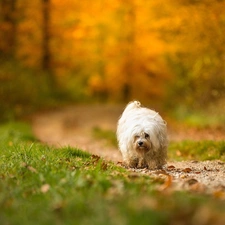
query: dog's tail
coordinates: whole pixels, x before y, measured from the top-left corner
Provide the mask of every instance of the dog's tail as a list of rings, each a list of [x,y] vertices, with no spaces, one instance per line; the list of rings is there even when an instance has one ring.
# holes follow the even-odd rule
[[[128,111],[133,109],[140,108],[141,107],[141,103],[138,101],[133,101],[129,103],[128,104],[126,107],[125,111]]]

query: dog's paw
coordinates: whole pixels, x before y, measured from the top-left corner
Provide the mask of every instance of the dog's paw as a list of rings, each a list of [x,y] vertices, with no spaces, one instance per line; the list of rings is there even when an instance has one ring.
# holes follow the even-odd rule
[[[148,167],[146,162],[143,158],[139,158],[139,161],[137,167],[139,169],[147,168]]]
[[[127,167],[132,168],[137,168],[138,164],[139,163],[138,158],[133,158],[129,159],[126,163],[127,165]]]

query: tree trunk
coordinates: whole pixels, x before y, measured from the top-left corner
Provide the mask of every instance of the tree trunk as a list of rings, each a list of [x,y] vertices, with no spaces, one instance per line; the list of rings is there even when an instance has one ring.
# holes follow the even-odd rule
[[[127,30],[126,28],[125,33],[124,42],[125,40],[124,47],[125,45],[124,53],[125,59],[123,67],[123,71],[126,81],[122,89],[123,101],[127,102],[132,100],[132,77],[135,76],[135,63],[136,63],[133,58],[135,45],[135,22],[136,18],[135,11],[135,6],[133,1],[131,0],[125,0],[124,3],[127,10],[125,16],[126,18],[124,26],[126,27],[127,25]]]
[[[50,88],[52,92],[57,92],[56,87],[57,86],[56,81],[54,75],[54,70],[53,72],[51,63],[52,59],[50,44],[51,37],[50,26],[51,20],[50,16],[51,10],[51,0],[41,0],[42,2],[42,12],[43,20],[42,35],[43,33],[42,42],[42,66],[41,64],[42,70],[46,72],[46,76],[49,88]]]
[[[17,0],[1,0],[0,3],[0,20],[2,21],[0,24],[0,53],[5,56],[13,57],[15,56],[16,40],[17,29],[16,16],[16,8]]]
[[[42,7],[43,17],[43,40],[42,49],[43,53],[42,58],[42,69],[47,71],[50,72],[51,70],[51,61],[50,44],[50,0],[42,0],[42,4],[43,8]]]

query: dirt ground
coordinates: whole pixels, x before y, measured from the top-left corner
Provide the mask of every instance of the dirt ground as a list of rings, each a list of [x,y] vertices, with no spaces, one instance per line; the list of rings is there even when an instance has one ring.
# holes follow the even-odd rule
[[[96,127],[106,130],[116,130],[117,121],[125,106],[105,105],[80,105],[78,106],[71,106],[57,110],[44,112],[34,115],[33,120],[33,131],[36,137],[41,141],[50,145],[59,146],[68,146],[78,147],[91,153],[102,157],[107,160],[117,163],[122,161],[121,155],[117,148],[107,145],[104,140],[96,140],[93,136],[93,129]],[[193,190],[199,192],[208,192],[223,198],[225,199],[225,163],[218,161],[206,161],[202,162],[198,161],[190,161],[176,162],[170,161],[164,169],[159,171],[152,171],[145,169],[129,169],[136,174],[148,174],[151,176],[157,176],[162,177],[168,181],[164,183],[168,186],[172,186],[176,189],[184,189]],[[222,129],[217,131],[210,129],[203,130],[193,129],[184,129],[178,125],[171,125],[168,121],[168,130],[169,140],[177,141],[186,139],[193,140],[225,140],[225,133]]]

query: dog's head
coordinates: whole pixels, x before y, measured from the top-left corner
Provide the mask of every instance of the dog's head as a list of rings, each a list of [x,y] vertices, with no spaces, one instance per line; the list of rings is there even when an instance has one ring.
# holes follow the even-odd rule
[[[139,134],[135,134],[134,137],[134,143],[133,141],[134,148],[137,152],[139,154],[143,155],[148,152],[151,148],[152,143],[151,145],[150,135],[148,133],[144,132],[140,132]]]

